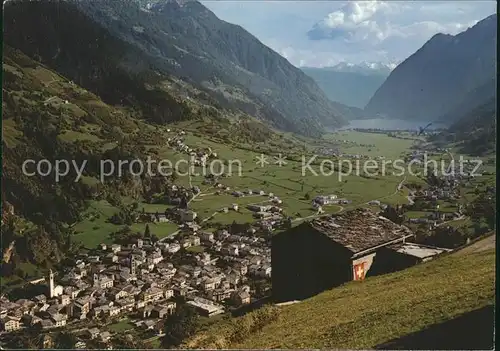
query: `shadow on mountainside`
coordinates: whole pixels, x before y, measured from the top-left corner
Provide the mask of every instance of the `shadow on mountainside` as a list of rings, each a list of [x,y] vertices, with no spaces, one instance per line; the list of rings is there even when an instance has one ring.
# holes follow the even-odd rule
[[[494,306],[490,305],[479,309],[466,313],[454,319],[435,325],[423,330],[382,344],[375,347],[375,349],[383,349],[387,350],[404,349],[421,350],[425,349],[458,350],[491,350],[494,346]]]

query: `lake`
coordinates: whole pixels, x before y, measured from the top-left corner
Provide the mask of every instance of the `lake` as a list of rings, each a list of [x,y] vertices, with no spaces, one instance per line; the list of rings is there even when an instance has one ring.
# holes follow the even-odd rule
[[[418,131],[420,127],[424,127],[431,122],[423,121],[413,121],[394,119],[386,119],[376,118],[374,119],[351,120],[348,125],[338,129],[338,130],[359,129],[370,129],[393,130],[413,130]],[[448,127],[444,124],[439,122],[433,122],[433,124],[427,128],[428,130],[442,128]]]

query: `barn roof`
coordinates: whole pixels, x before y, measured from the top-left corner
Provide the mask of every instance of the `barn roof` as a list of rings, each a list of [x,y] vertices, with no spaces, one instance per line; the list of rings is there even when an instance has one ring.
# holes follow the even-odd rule
[[[442,253],[451,251],[451,249],[434,247],[430,246],[417,244],[413,243],[396,243],[398,244],[393,244],[387,247],[399,253],[407,255],[416,257],[422,259],[426,259],[438,255]]]
[[[371,248],[381,245],[391,243],[399,239],[413,235],[407,227],[396,224],[386,218],[382,217],[367,209],[362,208],[344,212],[345,213],[320,217],[309,223],[315,229],[348,249],[354,254],[360,253]]]

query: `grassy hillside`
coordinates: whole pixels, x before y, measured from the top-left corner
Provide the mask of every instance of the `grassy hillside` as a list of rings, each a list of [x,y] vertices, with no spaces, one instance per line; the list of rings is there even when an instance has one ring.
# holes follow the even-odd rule
[[[494,98],[490,98],[485,103],[475,107],[467,106],[468,108],[461,111],[460,117],[449,128],[449,129],[431,137],[429,140],[433,142],[436,146],[445,147],[452,149],[457,153],[467,154],[471,156],[482,157],[494,156],[496,141],[496,102]]]
[[[266,307],[234,320],[223,321],[202,332],[185,344],[186,348],[240,348],[244,349],[293,348],[316,348],[367,349],[451,319],[468,312],[493,304],[495,299],[495,251],[459,255],[454,254],[396,273],[367,279],[363,282],[352,282],[296,304],[278,307]]]
[[[460,145],[460,150],[465,153],[468,153],[475,156],[483,156],[494,152],[496,141],[496,108],[495,99],[493,98],[486,103],[467,112],[465,116],[449,128],[451,133],[455,133],[454,138],[459,141],[463,141]]]

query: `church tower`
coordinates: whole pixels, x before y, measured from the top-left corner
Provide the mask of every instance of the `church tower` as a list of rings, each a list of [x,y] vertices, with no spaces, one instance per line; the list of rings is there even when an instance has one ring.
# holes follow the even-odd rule
[[[135,275],[136,274],[135,269],[136,267],[134,255],[131,255],[130,260],[130,273],[131,275]]]
[[[55,291],[54,278],[54,274],[52,270],[50,268],[49,275],[49,294],[50,298],[56,297],[55,296]]]

